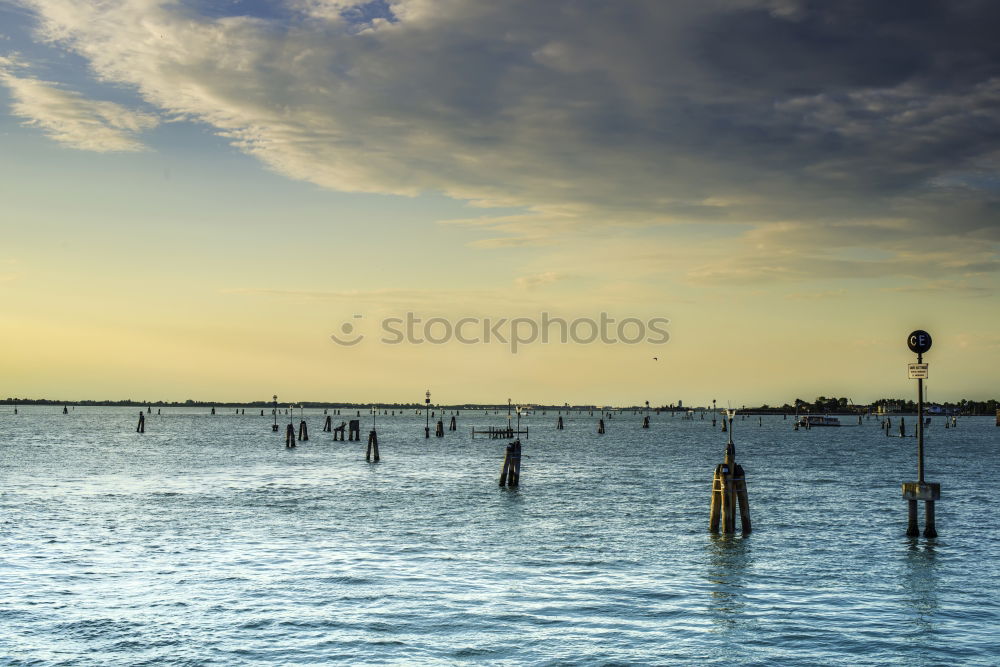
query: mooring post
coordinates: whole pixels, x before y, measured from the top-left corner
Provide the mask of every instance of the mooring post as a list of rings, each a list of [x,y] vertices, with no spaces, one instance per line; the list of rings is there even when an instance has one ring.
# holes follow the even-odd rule
[[[605,419],[601,418],[598,423],[597,432],[599,434],[605,434],[605,425],[604,420]]]
[[[295,430],[293,424],[289,423],[286,427],[286,448],[293,448],[296,446],[295,441]]]
[[[349,425],[349,432],[348,436],[349,441],[360,441],[360,420],[354,419],[356,420],[350,420]]]
[[[299,441],[305,442],[309,440],[308,436],[308,432],[307,425],[305,420],[301,420],[299,427]]]
[[[215,415],[216,414],[216,410],[215,407],[212,407],[211,410],[211,415]]]
[[[435,436],[438,437],[444,437],[444,427],[443,422],[440,418],[436,423]]]
[[[431,393],[428,389],[425,394],[425,439],[430,437],[429,419],[430,413],[430,403]]]
[[[648,429],[649,427],[649,417],[644,415],[642,423],[642,428],[644,429]]]
[[[450,418],[450,422],[449,429],[451,431],[456,431],[457,429],[456,418],[454,415]]]
[[[505,450],[505,454],[502,466],[499,482],[499,486],[504,487],[506,484],[511,461],[512,443],[506,446]]]
[[[742,533],[745,535],[750,533],[752,529],[744,470],[735,460],[735,446],[732,439],[732,427],[733,411],[728,411],[722,423],[729,422],[729,436],[724,461],[716,467],[713,477],[710,507],[710,530],[714,532],[735,533],[735,515],[737,504],[739,507]]]
[[[369,432],[368,443],[366,450],[366,461],[370,461],[373,457],[375,463],[380,460],[377,435],[376,431],[374,429]]]
[[[327,415],[324,422],[323,431],[328,432],[332,431],[332,416]]]
[[[563,416],[559,416],[557,422],[557,430],[563,430],[564,428]]]
[[[139,418],[137,427],[136,432],[139,433],[144,433],[145,425],[145,416],[141,410],[139,413]]]
[[[511,459],[508,474],[508,488],[518,487],[519,483],[519,478],[521,459],[521,444],[520,440],[515,440],[511,446]]]

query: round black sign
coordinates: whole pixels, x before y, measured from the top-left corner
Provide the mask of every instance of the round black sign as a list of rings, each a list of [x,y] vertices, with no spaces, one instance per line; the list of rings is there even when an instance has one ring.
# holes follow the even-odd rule
[[[932,340],[930,334],[922,330],[917,330],[910,333],[907,339],[907,343],[910,350],[915,353],[921,354],[926,352],[931,348]]]

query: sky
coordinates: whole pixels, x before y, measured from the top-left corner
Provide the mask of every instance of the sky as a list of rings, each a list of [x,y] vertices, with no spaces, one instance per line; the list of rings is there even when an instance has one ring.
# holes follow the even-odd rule
[[[835,395],[860,403],[915,394],[905,336],[916,328],[931,332],[929,400],[996,398],[1000,351],[1000,39],[1000,4],[987,0],[882,2],[785,0],[610,1],[334,0],[0,0],[0,396],[82,399],[339,401],[420,402],[429,388],[436,403],[703,404],[755,405]],[[573,340],[531,338],[544,318],[564,320]],[[409,314],[421,322],[400,342],[386,332]],[[613,335],[587,342],[603,313]]]

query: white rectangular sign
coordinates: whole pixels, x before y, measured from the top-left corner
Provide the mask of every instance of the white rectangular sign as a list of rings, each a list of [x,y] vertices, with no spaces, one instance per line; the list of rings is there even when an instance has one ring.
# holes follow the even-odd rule
[[[912,363],[908,365],[908,375],[909,379],[928,379],[928,363]]]

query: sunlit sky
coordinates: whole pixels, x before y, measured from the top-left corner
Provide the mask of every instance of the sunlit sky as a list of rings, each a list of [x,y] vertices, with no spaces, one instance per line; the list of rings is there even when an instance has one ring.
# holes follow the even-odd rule
[[[835,395],[861,402],[916,393],[906,374],[906,333],[920,327],[934,335],[927,394],[932,401],[995,398],[1000,360],[1000,131],[1000,4],[991,1],[813,2],[794,0],[552,1],[388,0],[160,1],[0,0],[0,395],[71,399],[232,400],[420,401],[429,388],[436,402],[652,404],[761,404]],[[409,313],[424,318],[540,318],[669,318],[667,343],[529,343],[514,353],[504,343],[380,343],[380,320]],[[333,342],[345,322],[366,338],[351,347]]]

